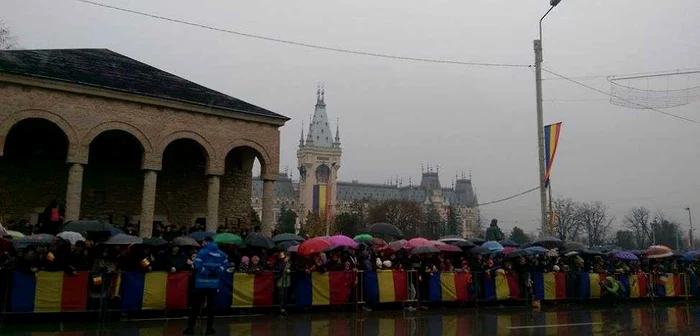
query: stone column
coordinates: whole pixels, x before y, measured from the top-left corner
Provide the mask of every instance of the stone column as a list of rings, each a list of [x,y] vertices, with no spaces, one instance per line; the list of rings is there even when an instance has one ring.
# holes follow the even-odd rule
[[[155,207],[156,190],[157,180],[157,171],[153,170],[144,170],[144,179],[140,220],[139,236],[143,238],[152,236]]]
[[[208,178],[208,187],[207,210],[206,227],[206,231],[212,232],[216,232],[218,228],[219,207],[220,189],[220,176],[216,175],[210,175]]]
[[[273,210],[274,202],[274,180],[268,179],[263,179],[263,194],[262,201],[263,199],[262,216],[262,225],[261,230],[263,234],[269,235],[272,233],[272,229],[275,218],[274,218],[274,208]]]
[[[79,163],[70,163],[66,193],[65,216],[65,222],[73,220],[78,220],[80,215],[80,210],[82,191],[82,185],[84,166]]]

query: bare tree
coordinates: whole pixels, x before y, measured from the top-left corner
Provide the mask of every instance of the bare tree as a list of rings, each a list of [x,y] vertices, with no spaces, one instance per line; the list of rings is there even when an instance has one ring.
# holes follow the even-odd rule
[[[613,218],[608,218],[607,210],[607,206],[601,202],[597,201],[592,203],[584,203],[580,204],[578,212],[578,218],[580,219],[584,232],[588,235],[589,246],[603,245],[609,237],[609,232],[612,225]]]
[[[0,23],[0,50],[6,50],[11,49],[15,47],[15,37],[10,34],[10,31],[8,27],[4,25],[4,24],[1,20]]]
[[[570,198],[558,198],[553,201],[553,206],[555,214],[556,233],[558,238],[565,241],[573,241],[578,237],[581,232],[582,226],[581,220],[578,216],[579,208],[579,204],[578,204]]]
[[[653,234],[650,223],[651,215],[650,211],[644,207],[633,207],[624,218],[624,226],[634,234],[635,241],[637,248],[643,248],[652,244]]]

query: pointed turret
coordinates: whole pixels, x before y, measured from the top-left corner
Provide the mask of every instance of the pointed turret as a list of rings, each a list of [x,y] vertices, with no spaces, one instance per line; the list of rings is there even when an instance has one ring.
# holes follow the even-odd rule
[[[325,97],[325,88],[319,85],[317,89],[317,102],[315,106],[315,111],[309,126],[309,132],[306,143],[307,146],[311,145],[319,147],[333,147],[333,136],[329,124],[326,110]],[[309,143],[309,139],[311,139],[312,144]]]
[[[302,122],[301,133],[299,141],[299,148],[304,147],[304,124],[302,120]]]
[[[340,143],[339,124],[339,118],[337,118],[336,123],[336,128],[335,137],[333,145],[335,147],[340,147],[341,143]]]

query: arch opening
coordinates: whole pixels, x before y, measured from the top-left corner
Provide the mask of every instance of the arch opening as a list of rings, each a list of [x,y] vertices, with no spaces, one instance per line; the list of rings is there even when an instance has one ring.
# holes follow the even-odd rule
[[[219,223],[222,230],[235,232],[250,231],[261,225],[262,211],[262,182],[259,177],[263,169],[262,155],[252,147],[242,146],[234,148],[228,152],[225,158],[224,174],[221,178],[219,208]]]

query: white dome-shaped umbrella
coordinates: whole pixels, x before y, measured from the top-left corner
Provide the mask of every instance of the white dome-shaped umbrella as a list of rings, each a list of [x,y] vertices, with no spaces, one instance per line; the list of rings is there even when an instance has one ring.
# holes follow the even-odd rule
[[[61,238],[70,242],[72,244],[70,245],[75,245],[76,242],[81,241],[85,241],[85,239],[80,233],[69,231],[65,231],[58,234],[57,233],[57,237]]]

